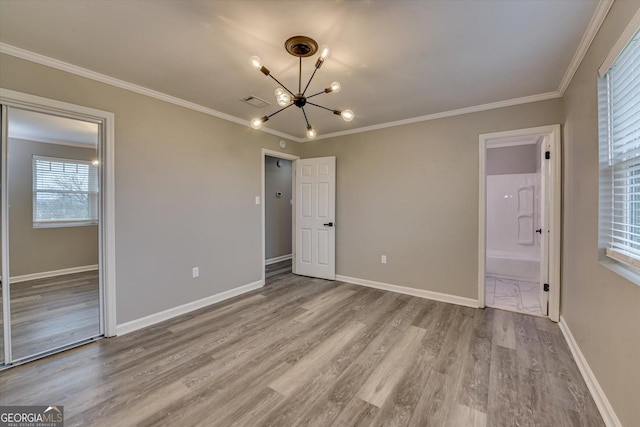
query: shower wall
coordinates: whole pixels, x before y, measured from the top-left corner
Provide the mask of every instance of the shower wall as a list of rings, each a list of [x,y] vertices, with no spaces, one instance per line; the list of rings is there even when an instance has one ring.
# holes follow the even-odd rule
[[[540,243],[540,235],[534,231],[540,227],[540,179],[537,144],[489,149],[487,159],[487,233],[486,240],[487,258],[486,263],[488,275],[531,281],[539,281]],[[488,163],[492,159],[501,158],[500,162]]]
[[[539,187],[539,174],[510,174],[487,176],[487,250],[510,252],[521,258],[539,259],[539,243],[538,234],[534,232],[538,224],[537,195]]]

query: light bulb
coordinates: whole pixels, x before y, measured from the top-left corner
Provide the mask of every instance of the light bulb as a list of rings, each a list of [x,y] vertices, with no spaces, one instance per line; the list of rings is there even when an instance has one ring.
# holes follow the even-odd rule
[[[341,84],[338,82],[332,82],[330,86],[331,92],[337,93],[338,92],[341,90]]]
[[[260,70],[262,66],[262,63],[260,58],[256,56],[253,56],[249,58],[249,62],[251,66],[258,70]]]
[[[95,159],[96,160],[92,160],[91,164],[94,166],[98,166],[99,164],[99,160]]]
[[[262,126],[263,121],[259,118],[255,118],[251,120],[251,127],[255,129],[260,129]]]
[[[275,92],[276,100],[279,105],[283,107],[288,105],[291,101],[291,97],[290,94],[285,91],[281,88],[279,88],[275,90]]]
[[[268,116],[264,116],[260,118],[255,118],[251,120],[251,127],[255,129],[259,129],[263,126],[261,125],[268,120]]]
[[[320,50],[320,57],[323,61],[324,60],[329,58],[331,52],[329,47],[327,45],[323,45]]]
[[[309,125],[307,127],[307,133],[306,133],[308,138],[310,139],[314,139],[317,135],[316,131]]]
[[[288,93],[284,93],[277,97],[277,103],[282,107],[284,107],[290,104],[291,100],[291,98],[289,94]]]
[[[349,122],[353,120],[354,118],[354,113],[352,110],[349,109],[342,111],[341,114],[340,114],[344,121]]]

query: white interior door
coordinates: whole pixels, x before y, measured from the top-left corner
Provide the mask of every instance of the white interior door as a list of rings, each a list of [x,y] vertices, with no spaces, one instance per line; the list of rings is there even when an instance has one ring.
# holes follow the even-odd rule
[[[549,292],[544,287],[550,283],[549,278],[549,223],[550,193],[549,188],[551,181],[551,176],[550,159],[547,159],[546,153],[550,153],[550,148],[549,137],[545,136],[541,145],[541,150],[539,154],[541,157],[541,174],[540,197],[540,221],[539,230],[541,231],[540,242],[540,287],[539,291],[541,308],[544,315],[548,315],[548,308]]]
[[[301,159],[296,162],[296,274],[332,280],[335,280],[335,190],[336,180],[335,173],[336,157]]]

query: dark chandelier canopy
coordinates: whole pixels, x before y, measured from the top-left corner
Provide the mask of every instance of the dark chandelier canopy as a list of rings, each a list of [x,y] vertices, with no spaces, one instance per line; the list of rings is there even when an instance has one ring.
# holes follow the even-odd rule
[[[306,113],[304,107],[310,105],[330,111],[337,115],[341,116],[347,122],[353,120],[354,115],[353,111],[349,109],[343,110],[336,110],[319,105],[309,101],[309,99],[322,94],[331,92],[338,93],[342,86],[337,82],[333,82],[330,86],[319,92],[311,95],[305,96],[307,90],[316,73],[330,54],[330,50],[327,46],[323,46],[320,50],[320,56],[316,59],[315,68],[303,91],[301,84],[302,62],[302,58],[313,56],[318,50],[318,45],[315,40],[305,36],[295,36],[288,39],[285,43],[285,48],[290,54],[299,58],[299,81],[298,92],[295,94],[275,78],[266,67],[263,66],[261,60],[256,56],[250,57],[250,64],[265,75],[270,77],[281,86],[275,90],[276,101],[282,108],[269,115],[258,118],[251,119],[251,125],[254,129],[258,129],[273,116],[294,105],[302,110],[306,124],[308,138],[312,139],[317,136],[317,132],[310,124]]]

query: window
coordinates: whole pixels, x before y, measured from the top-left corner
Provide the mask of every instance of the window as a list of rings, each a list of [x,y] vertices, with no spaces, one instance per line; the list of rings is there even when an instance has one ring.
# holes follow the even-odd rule
[[[611,258],[640,270],[640,40],[640,31],[635,31],[630,40],[605,71],[601,70],[601,78],[599,82],[599,120],[601,152],[601,167],[600,171],[601,185],[600,199],[601,205],[601,213],[600,226],[606,240],[606,255]]]
[[[77,226],[97,224],[98,216],[98,167],[89,161],[33,156],[32,164],[33,172],[33,228],[52,227]]]

